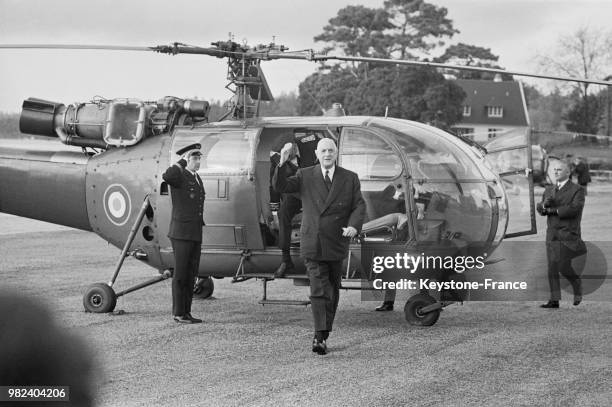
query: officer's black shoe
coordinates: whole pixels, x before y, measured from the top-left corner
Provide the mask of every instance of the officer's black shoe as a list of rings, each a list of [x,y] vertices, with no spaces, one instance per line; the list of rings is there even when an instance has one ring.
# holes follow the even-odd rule
[[[325,355],[327,352],[326,340],[320,340],[316,338],[313,339],[312,347],[312,351],[320,355]]]
[[[201,323],[203,322],[202,319],[196,318],[191,315],[191,313],[184,314],[187,319],[191,320],[192,323]]]
[[[289,272],[293,271],[295,268],[293,263],[289,261],[283,261],[275,272],[274,275],[275,278],[282,278]]]
[[[540,305],[541,308],[548,308],[555,309],[559,308],[559,302],[554,300],[550,300],[545,304]]]
[[[574,295],[574,299],[573,304],[574,306],[578,306],[581,303],[582,299],[582,295]]]
[[[183,316],[174,316],[173,318],[175,322],[183,324],[190,324],[195,323],[185,315]]]
[[[390,301],[384,301],[381,305],[375,308],[375,311],[382,311],[384,312],[389,311],[393,311],[394,306],[394,302]]]

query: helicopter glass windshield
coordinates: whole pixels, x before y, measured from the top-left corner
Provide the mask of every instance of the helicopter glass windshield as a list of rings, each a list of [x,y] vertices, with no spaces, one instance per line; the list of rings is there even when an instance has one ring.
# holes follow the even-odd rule
[[[502,137],[496,138],[485,144],[487,151],[486,159],[491,168],[499,174],[504,174],[523,169],[528,167],[527,154],[527,150],[528,138],[526,132],[509,132]]]
[[[410,205],[414,208],[416,224],[416,240],[425,244],[454,246],[461,250],[473,247],[486,247],[493,242],[498,229],[505,230],[505,225],[499,225],[498,206],[497,198],[489,192],[488,183],[493,176],[490,171],[482,171],[483,167],[482,157],[472,151],[467,145],[452,136],[417,123],[396,119],[372,120],[371,126],[386,132],[397,143],[409,165],[410,186],[414,200]]]
[[[380,123],[374,122],[376,126],[386,127],[394,133],[394,138],[402,149],[409,162],[411,175],[415,179],[441,180],[445,179],[464,180],[482,180],[483,176],[474,160],[460,147],[449,139],[441,131],[440,133],[396,119],[387,119]]]
[[[200,143],[202,156],[200,168],[198,172],[201,174],[240,174],[248,172],[251,166],[253,150],[252,145],[256,131],[246,130],[216,130],[212,131],[192,130],[182,129],[177,131],[173,148],[175,151],[184,146],[195,143]]]
[[[363,229],[366,241],[377,241],[389,243],[398,242],[405,242],[409,236],[408,218],[406,208],[405,183],[401,176],[403,171],[401,158],[394,148],[386,141],[374,132],[360,127],[347,127],[342,130],[340,141],[340,165],[358,174],[361,184],[362,195],[366,203],[366,217]]]
[[[402,166],[400,157],[396,154],[390,145],[380,138],[359,128],[347,128],[343,134],[344,138],[342,146],[342,155],[341,160],[344,167],[353,171],[360,175],[360,179],[364,180],[387,179],[393,179],[398,177],[402,171]]]

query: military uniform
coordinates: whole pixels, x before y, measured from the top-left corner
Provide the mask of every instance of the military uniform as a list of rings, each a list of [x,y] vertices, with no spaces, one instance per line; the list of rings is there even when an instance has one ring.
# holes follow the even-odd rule
[[[173,310],[173,315],[178,316],[190,315],[194,283],[198,273],[201,251],[203,216],[203,211],[205,196],[202,180],[197,173],[193,173],[186,169],[187,162],[183,158],[166,170],[162,177],[169,184],[172,202],[172,216],[168,236],[171,240],[175,258],[175,265],[172,284]]]

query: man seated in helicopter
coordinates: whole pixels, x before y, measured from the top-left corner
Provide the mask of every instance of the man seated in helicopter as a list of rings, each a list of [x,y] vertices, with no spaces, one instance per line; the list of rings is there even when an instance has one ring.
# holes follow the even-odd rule
[[[395,185],[391,183],[381,191],[363,191],[362,194],[366,203],[366,208],[367,220],[364,224],[362,230],[364,237],[382,233],[388,235],[392,240],[396,240],[400,237],[396,233],[404,230],[408,220],[406,213],[406,209],[404,195],[401,184]]]
[[[363,224],[363,230],[366,235],[369,228],[374,228],[384,222],[386,227],[391,227],[394,231],[395,239],[405,237],[407,233],[408,216],[404,213],[393,213]],[[412,188],[417,211],[417,221],[424,219],[427,205],[432,194],[427,195],[423,193],[422,188],[416,183]],[[382,304],[375,308],[376,311],[392,311],[394,307],[394,303],[396,298],[396,289],[385,289]],[[398,189],[399,194],[393,196],[401,199],[405,209],[404,195],[401,191],[401,184]]]

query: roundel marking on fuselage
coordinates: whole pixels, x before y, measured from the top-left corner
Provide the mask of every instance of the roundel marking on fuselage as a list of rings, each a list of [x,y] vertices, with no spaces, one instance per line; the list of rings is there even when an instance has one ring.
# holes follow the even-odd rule
[[[126,188],[120,184],[112,184],[106,188],[103,197],[104,210],[106,215],[110,222],[117,226],[122,226],[128,221],[131,211],[131,201],[130,196]]]

